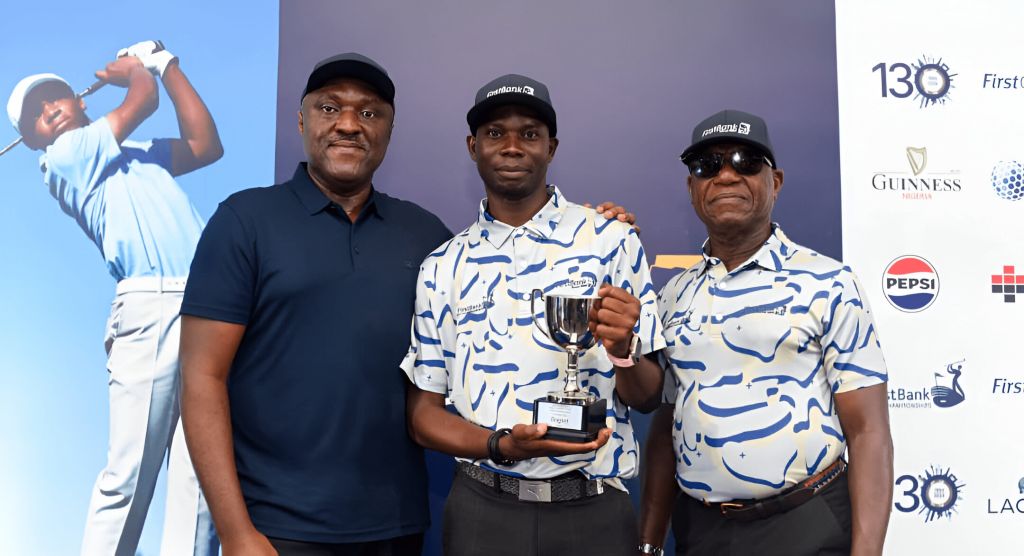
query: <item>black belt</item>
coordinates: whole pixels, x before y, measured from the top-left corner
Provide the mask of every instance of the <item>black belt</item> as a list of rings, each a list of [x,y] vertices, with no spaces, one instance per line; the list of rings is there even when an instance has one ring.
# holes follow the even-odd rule
[[[840,458],[817,474],[801,482],[782,493],[762,500],[745,500],[705,504],[713,508],[717,508],[724,517],[739,521],[752,521],[765,518],[788,511],[806,502],[845,472],[848,467],[844,459]]]
[[[604,492],[603,479],[587,479],[581,472],[575,471],[549,479],[522,479],[490,471],[470,463],[459,461],[456,470],[464,475],[503,493],[516,495],[520,501],[541,502],[556,502],[576,500],[598,495]]]

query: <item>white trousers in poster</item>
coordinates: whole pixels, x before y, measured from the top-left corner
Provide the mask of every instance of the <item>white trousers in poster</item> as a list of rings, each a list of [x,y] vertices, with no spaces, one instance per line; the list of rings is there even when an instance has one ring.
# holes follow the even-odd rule
[[[189,458],[180,421],[179,391],[180,381],[178,354],[180,335],[180,307],[185,280],[165,278],[127,278],[119,282],[108,323],[105,344],[108,357],[110,417],[107,463],[97,478],[91,498],[82,548],[82,556],[135,556],[160,469],[168,452],[167,500],[160,553],[165,556],[192,555],[216,555],[219,547],[212,520]]]

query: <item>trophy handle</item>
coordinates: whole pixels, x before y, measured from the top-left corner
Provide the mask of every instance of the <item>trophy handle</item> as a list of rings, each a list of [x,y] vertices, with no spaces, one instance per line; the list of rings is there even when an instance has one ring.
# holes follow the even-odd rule
[[[533,289],[531,295],[531,318],[535,327],[543,334],[541,335],[547,336],[547,334],[544,330],[539,324],[537,319],[535,305],[536,300],[543,299],[543,291],[539,289]]]

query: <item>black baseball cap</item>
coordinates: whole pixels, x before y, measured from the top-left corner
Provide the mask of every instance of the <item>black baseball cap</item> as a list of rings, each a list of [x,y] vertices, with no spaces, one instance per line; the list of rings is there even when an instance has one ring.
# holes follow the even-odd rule
[[[302,97],[322,87],[327,83],[336,78],[347,77],[358,79],[367,83],[377,92],[379,96],[389,104],[394,106],[395,87],[385,69],[372,59],[361,54],[349,52],[327,58],[317,63],[308,78]]]
[[[771,162],[773,167],[778,168],[769,137],[766,123],[762,118],[749,113],[737,110],[727,109],[719,112],[703,120],[693,129],[691,145],[682,153],[681,157],[685,162],[690,155],[711,144],[726,142],[734,142],[747,144],[762,150]]]
[[[468,111],[467,118],[471,134],[475,134],[478,127],[483,123],[486,116],[495,107],[511,104],[526,106],[535,110],[548,127],[550,136],[555,137],[557,132],[556,115],[551,102],[547,86],[542,83],[531,78],[516,74],[507,74],[492,80],[477,91],[474,106]]]

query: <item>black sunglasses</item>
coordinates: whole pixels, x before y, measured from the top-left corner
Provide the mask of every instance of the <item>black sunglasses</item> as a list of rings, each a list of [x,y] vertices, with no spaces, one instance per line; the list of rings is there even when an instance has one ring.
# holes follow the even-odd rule
[[[770,167],[774,167],[769,159],[761,151],[751,148],[738,148],[726,153],[714,152],[691,153],[681,157],[682,162],[687,166],[691,175],[698,178],[709,179],[715,176],[720,172],[726,161],[741,175],[755,175],[761,171],[765,162]]]

